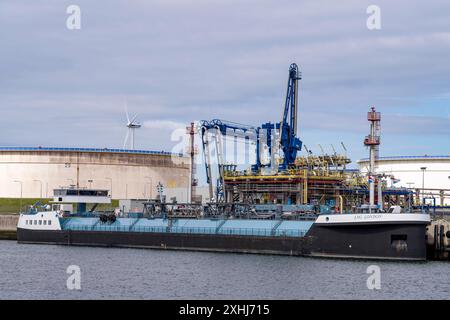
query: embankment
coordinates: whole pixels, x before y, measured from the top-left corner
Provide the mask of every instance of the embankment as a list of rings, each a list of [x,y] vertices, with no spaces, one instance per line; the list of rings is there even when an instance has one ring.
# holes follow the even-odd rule
[[[0,215],[0,240],[16,240],[16,228],[19,216],[17,215]]]

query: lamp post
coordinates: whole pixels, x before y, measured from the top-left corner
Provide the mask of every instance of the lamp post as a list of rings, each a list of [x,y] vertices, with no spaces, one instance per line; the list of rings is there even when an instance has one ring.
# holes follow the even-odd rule
[[[151,191],[152,186],[151,182],[145,182],[144,185],[144,198],[151,199],[152,195],[152,189]],[[147,186],[148,188],[149,191],[147,191]]]
[[[428,167],[422,167],[420,168],[422,171],[422,203],[424,203],[425,194],[424,183],[425,172],[427,168]]]
[[[113,196],[112,198],[113,189],[113,185],[112,178],[108,177],[106,177],[104,178],[110,181],[110,194],[112,200]]]
[[[40,184],[40,199],[42,199],[42,196],[43,184],[41,180],[36,179],[32,181],[37,182],[41,183]]]
[[[150,188],[149,196],[149,200],[152,196],[152,178],[148,176],[143,177],[150,180],[149,186],[150,186],[149,190]]]
[[[20,205],[19,212],[20,214],[22,208],[22,204],[23,188],[23,182],[18,180],[14,180],[15,183],[20,183]]]

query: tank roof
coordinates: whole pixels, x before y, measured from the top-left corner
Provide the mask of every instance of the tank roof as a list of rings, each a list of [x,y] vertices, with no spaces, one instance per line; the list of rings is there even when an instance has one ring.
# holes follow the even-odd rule
[[[378,160],[429,160],[446,159],[450,159],[450,155],[424,155],[420,156],[391,156],[379,157]],[[369,158],[363,158],[357,161],[358,162],[362,162],[369,161]]]
[[[0,152],[4,151],[27,152],[38,152],[42,151],[47,152],[80,152],[103,153],[112,153],[135,154],[142,154],[165,155],[169,155],[183,156],[183,154],[179,153],[180,154],[162,151],[142,150],[136,150],[108,148],[81,148],[59,147],[4,147],[0,146]]]

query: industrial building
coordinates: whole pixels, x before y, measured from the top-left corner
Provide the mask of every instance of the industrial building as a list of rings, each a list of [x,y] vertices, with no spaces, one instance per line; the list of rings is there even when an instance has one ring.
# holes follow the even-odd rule
[[[413,189],[415,193],[416,202],[421,202],[425,197],[425,202],[429,204],[435,204],[439,206],[450,206],[450,156],[443,155],[441,156],[431,156],[425,155],[423,156],[401,156],[379,157],[377,160],[377,172],[386,176],[388,184]],[[368,172],[369,159],[362,159],[357,162],[361,171],[364,173]]]
[[[53,190],[61,187],[73,185],[81,188],[104,189],[109,190],[113,199],[141,199],[157,197],[157,186],[160,182],[164,189],[164,193],[168,201],[174,198],[179,202],[186,202],[189,198],[191,173],[190,166],[190,158],[182,155],[165,152],[136,150],[110,149],[24,147],[0,147],[0,198],[52,198]]]
[[[209,186],[209,197],[219,203],[274,204],[294,206],[293,210],[308,211],[313,206],[320,206],[322,211],[331,208],[337,212],[349,212],[369,203],[371,210],[385,209],[394,204],[406,207],[412,204],[412,192],[404,188],[391,190],[380,177],[376,179],[367,179],[366,175],[347,169],[350,160],[347,156],[336,153],[330,154],[314,155],[309,152],[297,135],[298,105],[298,83],[302,76],[295,62],[289,69],[288,84],[283,112],[282,121],[278,123],[267,122],[259,126],[246,125],[219,119],[201,121],[201,135],[207,182]],[[237,163],[227,163],[224,158],[223,136],[254,142],[256,146],[256,160],[247,171],[237,170]],[[364,138],[364,145],[370,148],[371,168],[371,176],[375,173],[375,162],[378,157],[380,141],[380,127],[381,115],[373,106],[367,114],[367,119],[370,123],[370,134]],[[217,164],[217,178],[213,180],[213,173],[211,159],[211,145],[215,145]],[[302,147],[308,152],[308,156],[297,156]],[[263,156],[266,150],[268,155]]]
[[[387,176],[381,174],[377,167],[379,156],[381,129],[381,114],[372,106],[366,116],[371,126],[369,133],[362,142],[369,150],[370,158],[365,165],[365,171],[347,169],[347,165],[351,162],[347,156],[336,153],[330,154],[314,155],[305,148],[308,156],[296,156],[302,147],[302,141],[297,137],[298,81],[302,78],[296,64],[291,64],[289,72],[287,95],[281,123],[265,123],[258,127],[217,119],[201,121],[201,134],[207,181],[209,185],[209,198],[221,203],[267,204],[288,205],[293,211],[306,212],[311,209],[310,205],[319,206],[321,211],[331,209],[337,212],[353,212],[365,205],[369,211],[385,210],[393,205],[411,208],[414,204],[414,192],[407,188],[397,188],[387,183]],[[222,139],[226,136],[236,139],[253,140],[256,145],[256,163],[246,170],[237,171],[237,163],[225,163]],[[210,147],[213,143],[215,145],[217,162],[217,181],[212,178]],[[264,160],[262,154],[265,149],[269,154]],[[279,158],[279,150],[283,156]]]

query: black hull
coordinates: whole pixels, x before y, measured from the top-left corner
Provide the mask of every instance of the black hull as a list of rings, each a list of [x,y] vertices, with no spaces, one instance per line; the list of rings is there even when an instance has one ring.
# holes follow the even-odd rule
[[[405,260],[426,260],[426,226],[423,224],[376,224],[354,225],[319,225],[315,224],[308,233],[309,239],[312,243],[309,255],[313,256],[376,259]]]
[[[356,225],[331,225],[323,226],[314,224],[305,237],[265,237],[230,235],[135,232],[72,231],[71,230],[59,231],[32,230],[17,228],[17,238],[19,243],[39,243],[65,245],[96,246],[142,248],[185,250],[242,253],[273,254],[281,255],[373,259],[410,260],[426,260],[425,225],[421,224],[410,224],[406,225],[388,224]],[[398,237],[405,240],[398,241]]]
[[[112,232],[90,231],[49,231],[18,229],[17,236],[19,243],[40,243],[66,245],[121,247],[140,248],[165,249],[226,252],[243,253],[278,254],[283,255],[302,255],[304,238],[293,238],[242,236],[198,234],[166,233],[136,232]]]

